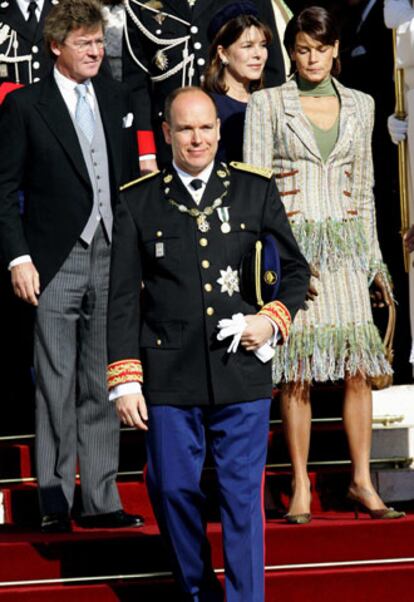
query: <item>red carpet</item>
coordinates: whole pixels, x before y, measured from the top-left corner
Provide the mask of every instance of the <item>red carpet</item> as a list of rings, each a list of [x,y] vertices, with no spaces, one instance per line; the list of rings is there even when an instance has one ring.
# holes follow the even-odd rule
[[[7,524],[0,527],[0,602],[176,602],[180,599],[169,575],[170,565],[153,516],[144,484],[136,481],[119,481],[119,489],[125,509],[129,512],[143,514],[147,523],[143,529],[109,530],[84,530],[73,523],[73,534],[43,536],[35,527],[39,520],[36,485],[32,483],[3,486]],[[313,522],[304,526],[287,525],[282,519],[269,518],[285,508],[288,499],[290,475],[270,468],[267,472],[266,494],[268,514],[266,528],[266,602],[413,602],[414,563],[406,560],[414,557],[414,514],[400,521],[374,521],[365,515],[356,522],[351,512],[334,512],[328,509],[341,507],[349,477],[345,471],[319,470],[311,475],[313,495]],[[32,442],[0,444],[0,478],[32,477]],[[145,460],[142,438],[131,432],[124,432],[122,438],[121,471],[142,470]],[[223,566],[220,525],[212,520],[208,531],[212,547],[214,566],[221,570]],[[207,471],[205,483],[211,497],[211,518],[216,512],[212,471]],[[277,436],[272,434],[270,444],[270,459],[280,457]],[[27,580],[41,581],[35,585],[23,584]],[[345,563],[346,566],[329,566],[336,563]],[[75,504],[75,511],[79,511],[79,499]],[[55,579],[57,583],[40,582]],[[136,575],[148,575],[139,580]]]
[[[414,564],[396,564],[395,560],[414,557],[414,515],[399,521],[374,521],[366,516],[356,522],[350,513],[318,513],[309,525],[301,526],[288,525],[282,520],[268,520],[266,528],[267,566],[277,568],[266,573],[267,601],[300,602],[387,602],[394,600],[412,602],[411,585],[414,581]],[[74,525],[74,533],[61,535],[45,535],[13,526],[0,527],[0,583],[29,580],[114,576],[166,572],[170,570],[143,484],[130,482],[124,489],[130,497],[132,487],[137,508],[147,519],[143,529],[111,530],[85,530]],[[116,582],[82,585],[35,585],[31,587],[0,587],[0,600],[63,601],[69,600],[106,602],[135,600],[152,602],[162,600],[174,601],[174,588],[164,577],[151,582]],[[394,564],[330,568],[316,567],[287,569],[289,565],[363,561],[379,561],[394,558]],[[215,567],[222,568],[221,537],[219,524],[213,523],[209,527]]]

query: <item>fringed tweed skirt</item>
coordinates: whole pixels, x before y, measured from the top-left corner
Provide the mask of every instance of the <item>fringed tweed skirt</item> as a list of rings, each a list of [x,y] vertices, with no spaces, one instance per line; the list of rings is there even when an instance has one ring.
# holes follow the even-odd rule
[[[392,369],[384,354],[384,347],[378,330],[373,322],[368,286],[374,265],[368,266],[366,257],[370,254],[364,243],[362,229],[354,228],[352,232],[348,231],[349,224],[338,230],[333,224],[323,232],[319,229],[316,236],[313,228],[291,225],[303,254],[320,272],[320,279],[313,279],[319,294],[306,310],[300,310],[295,317],[287,342],[277,348],[273,364],[273,382],[338,381],[346,376],[361,373],[367,376],[376,376],[392,373]],[[386,268],[383,264],[377,268],[387,281]]]

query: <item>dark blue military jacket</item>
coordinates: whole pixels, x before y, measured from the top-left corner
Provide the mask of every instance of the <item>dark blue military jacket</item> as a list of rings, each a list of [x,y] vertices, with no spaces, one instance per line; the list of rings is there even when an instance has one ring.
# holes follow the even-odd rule
[[[264,175],[254,174],[238,167],[227,168],[217,163],[199,205],[201,210],[211,207],[216,199],[222,198],[226,213],[216,208],[207,219],[211,228],[207,231],[200,230],[196,218],[179,210],[175,202],[194,209],[195,203],[172,168],[141,180],[126,189],[115,216],[108,323],[109,387],[134,380],[143,380],[143,390],[148,402],[154,404],[193,405],[222,404],[253,400],[271,396],[271,362],[262,364],[252,352],[247,352],[241,348],[234,354],[226,353],[230,340],[217,342],[217,322],[236,313],[255,314],[259,308],[249,304],[241,297],[237,281],[241,258],[262,232],[270,232],[276,237],[281,257],[282,280],[277,299],[260,310],[278,324],[283,341],[287,336],[291,320],[304,301],[309,279],[308,265],[299,250],[291,231],[270,170],[261,170]],[[230,183],[225,195],[226,182]]]

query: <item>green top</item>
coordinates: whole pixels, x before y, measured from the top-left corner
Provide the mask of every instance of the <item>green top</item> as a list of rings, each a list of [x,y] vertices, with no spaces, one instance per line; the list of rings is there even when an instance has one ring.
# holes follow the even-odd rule
[[[339,114],[333,125],[328,129],[321,128],[308,119],[312,127],[316,142],[321,156],[325,163],[336,143],[339,132]],[[304,79],[299,76],[297,82],[300,96],[311,96],[315,97],[328,96],[332,96],[339,97],[330,76],[326,78],[321,82],[315,84]]]

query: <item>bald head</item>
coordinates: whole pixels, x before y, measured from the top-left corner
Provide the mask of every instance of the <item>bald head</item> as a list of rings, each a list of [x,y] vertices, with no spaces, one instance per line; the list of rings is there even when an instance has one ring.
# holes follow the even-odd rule
[[[172,146],[173,157],[176,164],[185,172],[195,176],[205,169],[215,158],[220,135],[219,130],[220,123],[217,117],[217,110],[213,99],[200,88],[190,87],[176,90],[167,100],[165,108],[165,115],[166,121],[163,122],[163,131],[166,142]]]
[[[166,122],[171,123],[171,116],[172,106],[175,100],[180,96],[189,94],[191,95],[195,94],[200,93],[209,98],[211,102],[214,106],[217,118],[217,108],[214,99],[209,92],[204,91],[202,88],[195,86],[188,86],[175,89],[168,95],[165,101],[164,108],[164,117]]]

